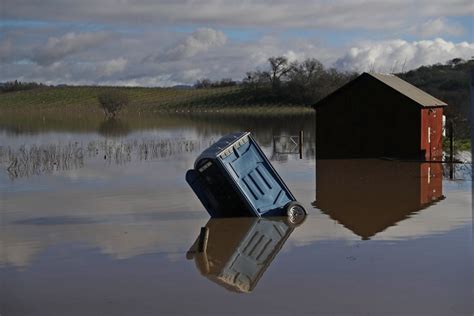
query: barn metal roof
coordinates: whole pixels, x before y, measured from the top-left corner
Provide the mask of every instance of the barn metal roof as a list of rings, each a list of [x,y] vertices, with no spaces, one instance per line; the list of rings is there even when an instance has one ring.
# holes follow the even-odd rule
[[[392,74],[368,73],[367,74],[373,77],[382,82],[388,86],[401,93],[414,101],[424,107],[428,107],[447,106],[446,103],[434,97],[420,89]]]

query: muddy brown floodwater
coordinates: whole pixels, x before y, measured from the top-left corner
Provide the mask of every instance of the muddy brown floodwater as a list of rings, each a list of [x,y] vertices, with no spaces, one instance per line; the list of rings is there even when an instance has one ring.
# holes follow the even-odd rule
[[[67,127],[41,122],[31,125],[13,122],[0,128],[0,316],[49,315],[417,315],[473,315],[473,262],[471,165],[457,165],[453,181],[445,165],[377,160],[315,160],[315,116],[227,117],[152,117],[142,126],[125,121]],[[305,206],[310,214],[301,225],[292,225],[282,218],[254,219],[211,219],[184,180],[184,175],[200,152],[225,133],[250,130],[297,199]],[[302,160],[287,137],[272,139],[276,136],[298,135],[299,130],[304,130],[305,145]],[[198,236],[203,226],[209,228],[209,237],[204,252],[198,249]]]

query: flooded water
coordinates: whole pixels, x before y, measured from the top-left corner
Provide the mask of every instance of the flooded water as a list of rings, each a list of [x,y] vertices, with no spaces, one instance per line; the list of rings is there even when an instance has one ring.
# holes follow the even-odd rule
[[[116,122],[70,121],[70,125],[46,120],[0,122],[0,315],[418,315],[473,315],[473,262],[471,165],[457,165],[452,181],[447,166],[438,164],[373,160],[315,160],[315,116],[267,117],[219,117],[161,117]],[[293,225],[282,218],[248,219],[211,219],[184,180],[184,176],[200,152],[224,134],[244,130],[251,132],[295,196],[310,213],[301,225]],[[298,135],[299,129],[304,131],[303,160],[290,136]],[[201,226],[209,228],[209,237],[205,251],[198,251]]]

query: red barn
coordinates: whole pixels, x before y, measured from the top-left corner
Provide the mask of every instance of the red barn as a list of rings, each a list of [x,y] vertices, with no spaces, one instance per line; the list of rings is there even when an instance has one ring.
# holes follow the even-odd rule
[[[355,158],[386,157],[427,160],[442,160],[443,109],[447,104],[437,99],[394,75],[370,73],[364,73],[358,77],[318,102],[315,106],[316,110],[316,158]]]

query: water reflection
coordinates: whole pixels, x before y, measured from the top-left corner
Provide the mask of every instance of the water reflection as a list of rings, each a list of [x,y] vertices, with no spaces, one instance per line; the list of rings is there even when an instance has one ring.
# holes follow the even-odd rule
[[[130,127],[127,123],[119,119],[111,118],[104,120],[100,125],[98,129],[99,134],[100,134],[107,137],[119,137],[128,135],[131,131]]]
[[[6,170],[10,178],[13,179],[53,173],[57,171],[75,170],[84,167],[88,161],[97,160],[103,160],[109,164],[122,165],[147,160],[157,160],[183,156],[185,154],[198,154],[215,142],[216,138],[194,139],[178,137],[170,138],[136,138],[114,139],[109,138],[82,142],[77,141],[65,143],[36,144],[0,147],[0,167]],[[273,161],[288,161],[288,155],[275,155],[273,150],[269,158]],[[306,160],[314,157],[314,151],[310,146],[305,153]]]
[[[165,253],[170,256],[183,253],[194,234],[194,226],[201,221],[197,212],[170,214],[160,212],[150,213],[143,213],[137,214],[116,214],[107,216],[94,214],[86,215],[44,215],[38,216],[30,215],[29,217],[16,219],[2,225],[0,232],[0,270],[5,267],[27,268],[47,254],[47,250],[62,245],[82,245],[86,251],[97,251],[107,255],[114,260],[131,258],[145,254]],[[58,258],[48,258],[53,261]],[[181,236],[176,236],[177,231]]]
[[[243,293],[251,292],[256,286],[260,279],[274,259],[296,226],[282,218],[235,218],[231,219],[210,219],[205,227],[209,230],[207,244],[201,252],[199,249],[200,235],[185,256],[190,260],[194,259],[197,268],[202,275],[221,286],[231,291]]]
[[[363,239],[367,239],[408,218],[419,211],[445,198],[442,187],[443,167],[440,163],[401,162],[372,159],[360,160],[316,160],[316,200],[313,205]]]
[[[26,146],[22,145],[16,150],[9,147],[5,149],[0,149],[0,164],[5,166],[10,178],[27,177],[40,174],[51,173],[55,171],[76,169],[84,166],[84,159],[83,148],[76,142],[64,145],[58,144],[38,145]]]
[[[161,113],[153,115],[139,116],[128,114],[119,121],[130,128],[131,133],[140,131],[161,130],[175,131],[194,130],[198,138],[209,138],[237,131],[251,131],[261,144],[270,145],[273,141],[273,135],[297,135],[299,130],[304,130],[305,140],[308,151],[311,147],[314,153],[315,135],[315,114],[273,115],[256,115],[234,114],[221,115],[208,113],[188,115],[183,114],[175,115]],[[0,134],[5,133],[8,137],[16,138],[28,135],[38,135],[50,132],[83,134],[92,132],[96,133],[104,123],[101,116],[88,116],[80,117],[76,115],[66,116],[62,115],[57,117],[50,115],[46,117],[41,114],[31,113],[31,115],[0,115]]]
[[[22,145],[18,148],[12,147],[0,147],[0,166],[4,167],[12,179],[52,173],[56,171],[72,170],[84,167],[86,160],[105,160],[108,164],[123,165],[135,161],[166,159],[182,155],[186,153],[199,153],[214,140],[198,140],[181,138],[149,139],[139,139],[117,140],[105,139],[83,143],[75,142],[51,144],[29,145],[31,146]]]
[[[398,163],[392,163],[378,176],[375,168],[384,169],[378,160],[366,166],[341,163],[334,165],[318,162],[317,200],[324,212],[313,210],[301,227],[295,229],[277,220],[264,220],[263,225],[273,223],[280,228],[258,261],[261,265],[232,265],[233,255],[241,255],[241,247],[250,236],[256,220],[247,219],[247,224],[228,227],[210,222],[206,265],[202,254],[190,252],[193,262],[185,260],[185,254],[208,219],[207,214],[182,177],[201,150],[223,134],[238,130],[250,130],[267,155],[271,157],[273,135],[295,135],[301,129],[305,130],[305,152],[301,161],[296,155],[275,155],[273,164],[297,198],[308,208],[315,198],[314,117],[224,118],[126,118],[131,130],[126,136],[110,137],[97,134],[101,118],[91,122],[75,118],[54,121],[28,117],[16,122],[1,116],[0,121],[18,127],[18,133],[0,132],[1,168],[9,166],[9,151],[13,154],[22,146],[47,148],[50,144],[82,148],[83,166],[50,176],[32,177],[9,181],[7,173],[0,169],[0,315],[86,315],[92,310],[103,315],[157,315],[205,313],[215,315],[235,314],[284,315],[292,314],[351,315],[356,311],[360,314],[383,315],[390,311],[403,315],[472,315],[472,262],[471,189],[469,181],[445,181],[439,198],[432,191],[440,180],[430,177],[432,186],[421,183],[428,181],[426,165],[407,170]],[[247,269],[237,278],[238,284],[218,283],[235,291],[252,291],[250,295],[234,295],[209,280],[217,280],[221,270],[232,276],[240,267]],[[371,238],[371,242],[359,241],[362,234]],[[389,218],[384,222],[376,217],[384,213]],[[438,175],[437,167],[431,165],[431,175]],[[444,195],[449,196],[444,201],[431,203]],[[343,222],[350,230],[330,218]],[[403,202],[408,196],[413,203]],[[454,178],[462,178],[459,171]]]

